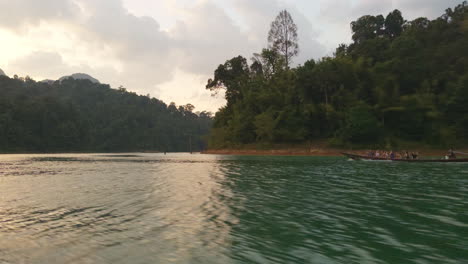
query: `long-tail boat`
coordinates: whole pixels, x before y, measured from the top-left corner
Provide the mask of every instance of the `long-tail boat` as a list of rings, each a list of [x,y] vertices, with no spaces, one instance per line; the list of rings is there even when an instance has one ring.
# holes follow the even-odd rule
[[[376,161],[382,161],[403,162],[426,162],[449,163],[464,162],[468,162],[468,158],[457,158],[449,159],[445,158],[439,159],[406,159],[396,158],[392,159],[390,158],[378,157],[368,156],[350,153],[342,153],[342,155],[343,155],[350,159],[355,160]]]

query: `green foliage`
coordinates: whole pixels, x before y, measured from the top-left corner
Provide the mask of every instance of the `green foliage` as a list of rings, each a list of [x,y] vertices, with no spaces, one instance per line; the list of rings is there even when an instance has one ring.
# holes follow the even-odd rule
[[[390,38],[395,38],[401,35],[405,21],[402,16],[401,12],[398,10],[394,10],[394,11],[388,14],[385,20],[385,31],[386,35]]]
[[[211,147],[227,147],[253,143],[268,145],[327,139],[334,144],[357,145],[391,145],[400,142],[415,142],[434,145],[468,144],[468,52],[468,5],[464,2],[453,9],[448,9],[444,15],[432,21],[424,17],[406,22],[399,10],[394,10],[386,16],[364,16],[351,23],[354,42],[348,45],[342,44],[336,49],[335,56],[309,61],[292,69],[286,66],[284,53],[276,49],[263,49],[261,53],[254,54],[250,68],[245,58],[236,57],[219,66],[215,73],[214,81],[210,80],[207,88],[213,91],[222,88],[226,89],[227,105],[216,114],[213,132],[210,139]]]
[[[346,115],[344,126],[340,132],[340,137],[346,142],[351,142],[359,144],[372,143],[378,142],[383,136],[381,126],[379,122],[373,112],[371,107],[365,104],[361,103],[360,104],[349,109]]]
[[[456,87],[455,93],[451,97],[446,111],[446,115],[450,115],[450,119],[448,119],[454,130],[454,134],[459,141],[468,142],[468,79],[468,74],[465,74],[459,81]]]
[[[380,36],[384,33],[384,28],[385,20],[383,16],[381,15],[376,16],[366,15],[351,23],[351,28],[353,32],[352,38],[356,44],[361,44],[367,41],[374,39]]]
[[[112,89],[107,85],[93,83],[87,80],[79,80],[67,79],[50,85],[33,81],[29,78],[22,78],[11,79],[5,76],[0,76],[0,143],[0,152],[30,151],[34,152],[81,151],[99,152],[110,151],[188,151],[190,137],[192,137],[192,150],[199,150],[205,147],[205,142],[204,138],[209,132],[212,122],[211,114],[206,112],[193,113],[194,106],[190,104],[177,108],[173,102],[168,106],[159,100],[127,92],[125,88]]]
[[[264,112],[256,116],[254,121],[255,129],[256,127],[255,132],[257,136],[257,140],[261,141],[272,142],[274,141],[274,131],[277,125],[277,121],[275,117],[275,112],[271,109],[269,110]]]
[[[225,96],[229,103],[234,103],[242,99],[242,88],[249,76],[250,70],[246,59],[241,56],[239,56],[227,61],[223,65],[219,65],[214,74],[214,79],[209,79],[206,88],[213,92],[217,92],[221,89],[225,89]]]

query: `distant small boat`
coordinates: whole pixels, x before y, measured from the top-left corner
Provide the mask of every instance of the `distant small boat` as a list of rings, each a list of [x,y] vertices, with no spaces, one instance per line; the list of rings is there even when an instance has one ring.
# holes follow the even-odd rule
[[[448,159],[394,159],[378,157],[372,157],[368,156],[349,153],[342,153],[342,154],[350,159],[355,160],[379,161],[383,161],[402,162],[426,162],[449,163],[464,162],[468,162],[468,158]]]

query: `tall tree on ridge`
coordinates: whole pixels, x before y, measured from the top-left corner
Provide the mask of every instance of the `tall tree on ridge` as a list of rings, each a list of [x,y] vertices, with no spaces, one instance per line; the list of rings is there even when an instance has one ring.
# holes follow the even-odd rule
[[[366,15],[361,17],[356,21],[351,22],[351,28],[353,33],[352,38],[354,42],[359,44],[382,35],[384,32],[385,19],[382,15],[374,16]]]
[[[292,58],[298,54],[299,50],[298,40],[297,27],[288,11],[282,10],[276,18],[271,24],[271,28],[268,35],[268,40],[271,49],[276,50],[284,56],[285,60],[286,67],[288,68]]]
[[[384,23],[385,25],[385,31],[388,36],[392,39],[396,38],[396,37],[400,36],[403,31],[403,29],[405,22],[406,22],[402,16],[402,13],[398,10],[396,9],[387,15],[387,16]]]

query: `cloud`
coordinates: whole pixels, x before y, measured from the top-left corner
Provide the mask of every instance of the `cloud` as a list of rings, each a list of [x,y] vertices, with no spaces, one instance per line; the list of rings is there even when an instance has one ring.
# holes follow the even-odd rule
[[[444,13],[447,8],[452,8],[456,6],[462,2],[462,0],[412,0],[408,1],[402,0],[395,0],[394,7],[399,9],[403,11],[404,16],[413,19],[420,17],[427,17],[433,19],[440,16]]]
[[[93,42],[97,45],[101,43],[109,47],[112,51],[115,58],[123,63],[120,64],[120,70],[122,74],[128,80],[120,80],[130,86],[129,89],[144,92],[149,89],[154,94],[153,88],[158,84],[167,81],[171,79],[177,63],[173,55],[175,53],[174,49],[173,40],[169,38],[167,32],[162,31],[158,23],[154,18],[148,17],[138,17],[129,13],[124,7],[121,1],[117,0],[81,0],[87,19],[80,25],[88,41]]]
[[[319,33],[315,28],[312,22],[308,20],[306,16],[302,14],[298,9],[292,8],[291,10],[292,16],[298,26],[299,44],[300,52],[297,58],[293,61],[302,65],[304,62],[313,58],[316,59],[321,57],[325,55],[326,48],[323,44],[318,41]]]
[[[12,28],[17,29],[24,26],[37,24],[44,20],[66,19],[67,20],[75,17],[76,10],[79,10],[79,6],[68,0],[42,0],[38,1],[24,0],[0,0],[0,24]]]
[[[204,74],[210,74],[218,65],[226,60],[238,55],[246,55],[252,51],[252,43],[248,41],[247,37],[228,15],[224,12],[222,8],[209,1],[204,1],[192,7],[186,8],[186,16],[184,21],[178,21],[176,26],[171,31],[171,35],[180,57],[179,63],[181,68],[186,71],[193,73]]]
[[[117,75],[117,71],[115,69],[108,67],[100,67],[85,65],[71,65],[65,62],[60,54],[56,52],[40,51],[35,51],[25,56],[19,57],[8,64],[8,67],[12,73],[32,76],[40,80],[49,78],[53,75],[53,79],[57,79],[63,76],[75,73],[87,73],[99,79],[104,78],[110,78]]]
[[[206,82],[209,77],[208,75],[201,75],[190,73],[177,69],[175,72],[174,79],[168,82],[158,85],[161,96],[165,98],[166,103],[175,102],[180,105],[191,103],[196,106],[197,111],[209,110],[214,111],[226,103],[222,95],[214,96],[216,97],[211,96],[211,92],[205,89]]]
[[[16,72],[26,72],[33,76],[57,76],[62,73],[63,69],[68,67],[63,61],[61,55],[55,52],[36,51],[26,56],[17,58],[17,59],[9,63],[8,67],[11,71]]]

